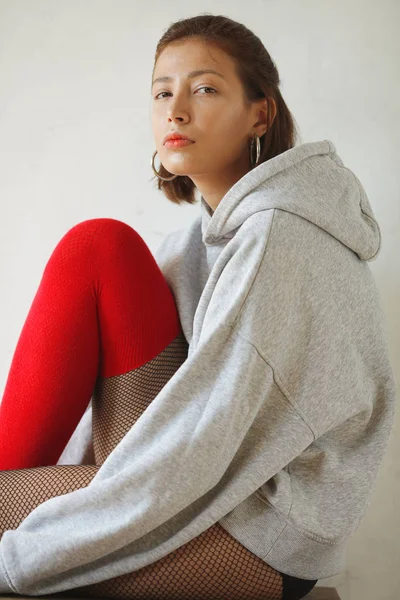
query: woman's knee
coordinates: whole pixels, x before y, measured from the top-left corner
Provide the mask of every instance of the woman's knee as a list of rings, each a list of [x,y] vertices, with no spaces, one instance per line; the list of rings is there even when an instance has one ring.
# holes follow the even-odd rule
[[[64,236],[64,238],[79,237],[84,236],[95,240],[104,241],[111,241],[126,240],[131,238],[135,240],[142,239],[141,237],[135,229],[126,223],[117,219],[103,217],[105,218],[93,218],[82,221],[70,228]]]
[[[82,259],[95,254],[98,259],[100,254],[103,260],[121,254],[125,254],[128,250],[137,252],[138,248],[150,252],[144,240],[136,230],[125,222],[112,218],[94,218],[81,221],[69,229],[60,240],[54,250],[53,254],[64,255],[74,259],[78,258]]]

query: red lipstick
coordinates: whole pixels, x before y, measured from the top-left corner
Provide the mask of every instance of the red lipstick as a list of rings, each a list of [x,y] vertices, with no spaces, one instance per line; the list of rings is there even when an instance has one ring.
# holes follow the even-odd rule
[[[171,132],[164,137],[163,144],[169,146],[171,145],[172,147],[176,145],[186,145],[189,143],[194,143],[194,140],[193,140],[187,136],[178,132],[179,131],[174,131],[176,132]],[[173,144],[168,143],[166,142],[171,142],[175,140],[177,142]],[[180,140],[179,144],[176,143]]]

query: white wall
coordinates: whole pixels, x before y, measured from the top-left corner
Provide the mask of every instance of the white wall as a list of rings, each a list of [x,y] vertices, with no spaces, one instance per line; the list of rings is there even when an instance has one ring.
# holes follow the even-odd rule
[[[111,217],[123,220],[138,230],[153,252],[167,232],[190,223],[198,213],[199,205],[178,207],[167,200],[152,183],[151,156],[155,149],[150,122],[150,81],[156,42],[172,21],[204,12],[223,14],[241,22],[259,36],[277,64],[282,80],[281,90],[301,129],[301,142],[331,139],[345,164],[357,174],[366,189],[384,237],[380,258],[371,266],[380,289],[387,322],[387,337],[396,377],[400,382],[400,266],[399,229],[400,225],[399,180],[399,42],[400,2],[396,0],[282,0],[212,1],[139,2],[123,0],[0,0],[0,332],[0,390],[3,390],[16,343],[49,255],[60,238],[75,224],[88,218]],[[320,580],[319,585],[337,585],[343,600],[394,600],[400,598],[400,434],[398,418],[368,512],[349,545],[346,571],[334,578]]]

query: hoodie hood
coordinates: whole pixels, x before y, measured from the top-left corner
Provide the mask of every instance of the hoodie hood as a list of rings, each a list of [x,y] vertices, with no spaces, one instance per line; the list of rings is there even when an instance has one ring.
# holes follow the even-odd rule
[[[247,173],[231,187],[222,199],[213,213],[201,195],[202,239],[205,245],[220,244],[222,240],[232,238],[245,220],[256,212],[272,209],[278,209],[290,212],[308,220],[323,229],[357,254],[361,260],[370,261],[376,259],[381,245],[381,232],[372,210],[364,188],[354,173],[344,165],[331,141],[324,140],[302,144],[288,150],[257,166]]]

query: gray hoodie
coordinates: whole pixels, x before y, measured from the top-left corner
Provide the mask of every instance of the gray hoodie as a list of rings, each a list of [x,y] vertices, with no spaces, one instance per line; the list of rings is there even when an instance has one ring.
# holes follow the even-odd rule
[[[230,188],[212,214],[202,197],[199,214],[188,228],[175,230],[162,241],[155,256],[175,296],[183,330],[189,344],[189,356],[110,455],[88,486],[46,501],[30,513],[16,530],[5,532],[0,543],[0,593],[44,595],[98,582],[150,565],[197,536],[217,522],[248,549],[276,569],[303,579],[320,579],[340,573],[345,567],[346,544],[363,519],[392,428],[395,408],[395,383],[385,339],[385,323],[379,296],[368,262],[377,258],[382,236],[365,192],[358,178],[344,165],[331,141],[323,140],[299,145],[255,167]],[[90,452],[90,405],[58,463],[84,463]]]

